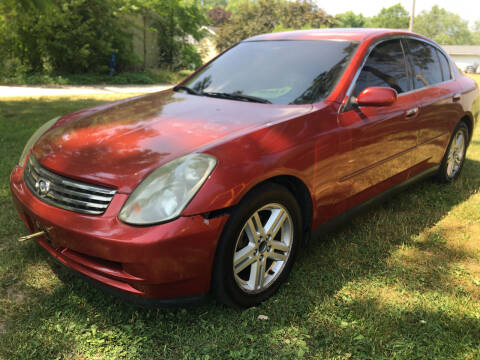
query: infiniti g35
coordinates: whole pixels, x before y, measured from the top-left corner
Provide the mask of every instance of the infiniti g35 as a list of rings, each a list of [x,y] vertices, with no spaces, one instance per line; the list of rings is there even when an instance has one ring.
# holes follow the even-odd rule
[[[10,178],[12,194],[21,218],[41,246],[63,264],[116,292],[145,302],[174,303],[193,302],[211,292],[224,304],[245,307],[260,303],[274,293],[289,274],[300,246],[310,237],[317,237],[322,228],[377,198],[429,174],[448,184],[459,176],[472,133],[479,116],[478,91],[475,82],[461,73],[441,47],[423,36],[404,31],[369,29],[326,29],[265,34],[242,41],[211,61],[173,89],[77,111],[48,121],[32,136]]]

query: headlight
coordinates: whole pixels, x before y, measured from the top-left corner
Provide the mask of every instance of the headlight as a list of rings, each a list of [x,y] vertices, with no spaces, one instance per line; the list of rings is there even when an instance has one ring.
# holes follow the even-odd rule
[[[158,223],[170,220],[180,215],[180,214],[206,180],[214,168],[217,162],[215,158],[209,155],[203,154],[190,154],[172,161],[162,166],[149,175],[130,195],[119,214],[119,219],[126,223],[137,225],[144,225]]]
[[[18,165],[23,166],[26,160],[28,154],[32,148],[41,136],[55,124],[60,117],[55,117],[57,118],[52,119],[45,123],[39,128],[38,128],[30,138],[26,144],[19,160],[19,161]]]

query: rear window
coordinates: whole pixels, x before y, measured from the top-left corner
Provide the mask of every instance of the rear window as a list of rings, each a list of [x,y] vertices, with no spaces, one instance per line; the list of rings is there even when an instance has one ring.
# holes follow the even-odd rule
[[[345,69],[357,47],[359,43],[348,41],[321,41],[249,41],[240,43],[229,50],[204,68],[184,84],[198,92],[226,93],[253,96],[264,99],[276,104],[308,104],[320,101],[330,94]]]

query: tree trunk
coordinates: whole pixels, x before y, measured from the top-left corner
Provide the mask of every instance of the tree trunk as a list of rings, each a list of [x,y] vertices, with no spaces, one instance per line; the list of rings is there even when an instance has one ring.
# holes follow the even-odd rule
[[[147,40],[146,35],[147,37],[146,25],[147,27],[146,20],[146,16],[147,15],[143,14],[143,71],[147,70],[146,69],[147,63]]]

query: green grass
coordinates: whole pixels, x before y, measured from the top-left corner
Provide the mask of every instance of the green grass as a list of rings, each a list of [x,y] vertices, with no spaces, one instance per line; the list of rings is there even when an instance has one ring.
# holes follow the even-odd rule
[[[112,77],[107,74],[95,74],[91,73],[83,74],[63,74],[63,75],[43,73],[30,74],[30,75],[23,74],[7,77],[0,77],[0,85],[81,85],[104,84],[115,85],[138,84],[156,84],[161,83],[176,84],[193,72],[189,70],[171,71],[167,69],[151,69],[144,72],[122,72]]]
[[[454,185],[446,186],[428,180],[411,187],[406,191],[312,243],[300,256],[288,281],[274,297],[260,306],[243,311],[228,309],[213,303],[189,309],[166,310],[158,309],[143,310],[127,305],[74,277],[55,265],[47,254],[33,242],[19,243],[15,240],[26,232],[13,207],[8,185],[8,176],[30,134],[42,123],[59,114],[114,99],[104,95],[87,98],[10,99],[0,102],[0,307],[0,359],[271,359],[480,359],[480,162],[480,132],[475,134],[462,175]],[[256,318],[261,314],[269,316],[267,322]]]
[[[480,88],[480,74],[468,74],[468,76],[472,78],[476,81]]]

